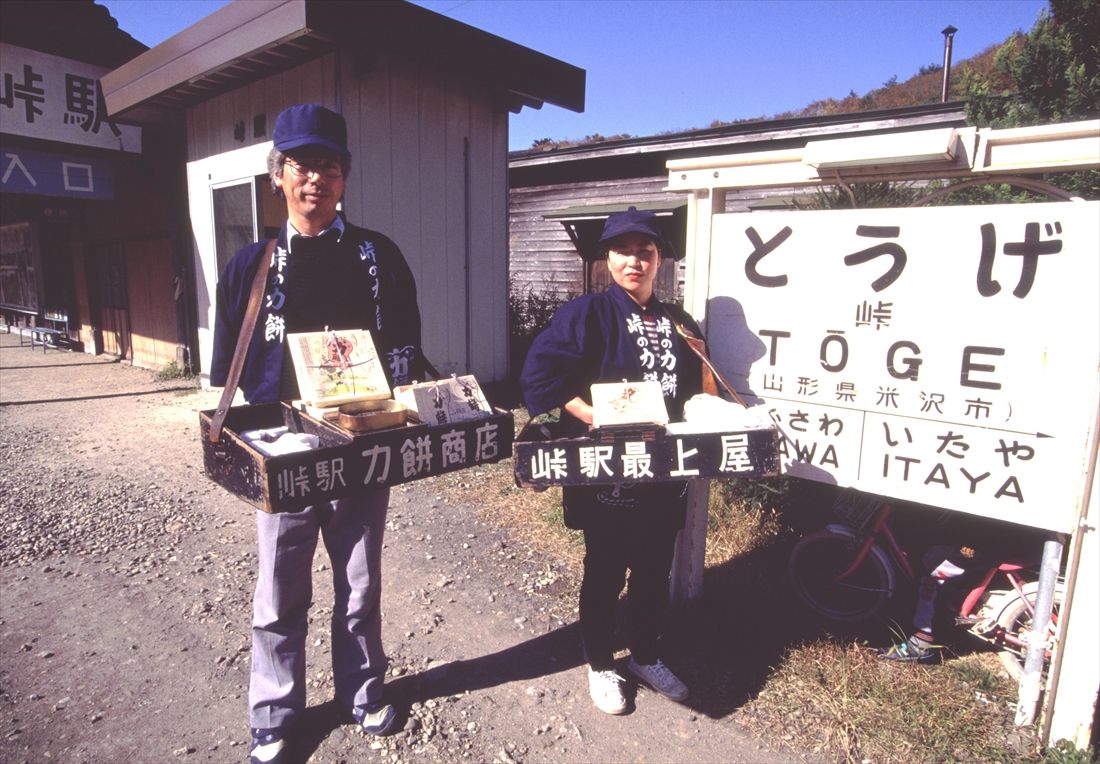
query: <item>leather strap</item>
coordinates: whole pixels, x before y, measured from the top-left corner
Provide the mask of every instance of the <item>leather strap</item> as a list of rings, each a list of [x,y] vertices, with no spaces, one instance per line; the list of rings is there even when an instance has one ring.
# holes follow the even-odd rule
[[[727,393],[738,403],[748,409],[747,404],[720,374],[707,355],[704,341],[689,331],[680,323],[674,321],[677,332],[683,338],[690,348],[702,361],[703,388],[706,393],[717,395],[716,379]]]
[[[276,239],[271,239],[267,243],[254,277],[251,288],[248,302],[224,389],[217,408],[212,418],[208,435],[210,442],[219,443],[221,431],[235,395],[249,345],[254,331],[270,268],[271,258],[276,245]]]

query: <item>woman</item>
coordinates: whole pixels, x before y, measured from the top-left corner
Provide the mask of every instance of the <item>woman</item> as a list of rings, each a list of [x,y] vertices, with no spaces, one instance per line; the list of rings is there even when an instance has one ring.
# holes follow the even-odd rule
[[[653,292],[661,252],[671,253],[657,228],[655,214],[633,208],[609,216],[600,239],[613,282],[606,292],[585,295],[562,306],[532,344],[521,377],[525,401],[531,417],[559,407],[570,434],[582,435],[593,422],[590,389],[592,383],[655,380],[661,383],[671,421],[682,419],[684,401],[701,391],[701,363],[677,333],[677,323],[701,337],[696,323],[680,308],[661,302]],[[614,715],[627,711],[622,678],[615,669],[613,637],[616,605],[629,569],[627,604],[630,657],[626,669],[655,690],[677,701],[687,699],[688,689],[659,658],[659,642],[668,605],[669,577],[677,533],[683,526],[686,507],[686,482],[651,484],[564,487],[565,525],[584,531],[585,556],[579,606],[582,638],[587,660],[590,694],[598,709]]]

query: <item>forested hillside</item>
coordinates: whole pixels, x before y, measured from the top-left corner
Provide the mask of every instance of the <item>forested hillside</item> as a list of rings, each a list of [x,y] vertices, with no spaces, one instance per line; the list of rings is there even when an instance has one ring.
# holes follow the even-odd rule
[[[1100,116],[1100,0],[1050,0],[1050,11],[1043,14],[1027,34],[1018,33],[972,57],[952,64],[948,100],[966,100],[971,122],[980,126],[1010,126],[1067,121]],[[861,95],[851,90],[846,97],[817,100],[798,110],[729,121],[718,119],[698,130],[770,119],[785,119],[898,108],[938,102],[942,96],[943,66],[932,62],[901,82],[896,75],[879,87]],[[548,138],[534,142],[531,148],[546,150],[638,137],[627,134],[608,136],[596,134],[577,140],[556,140]]]

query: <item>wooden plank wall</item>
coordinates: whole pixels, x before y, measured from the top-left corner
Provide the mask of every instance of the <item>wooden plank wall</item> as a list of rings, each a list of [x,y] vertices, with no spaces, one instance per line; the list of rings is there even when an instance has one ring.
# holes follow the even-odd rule
[[[667,175],[657,176],[511,188],[509,192],[509,252],[510,285],[513,293],[522,293],[529,289],[536,293],[549,293],[559,297],[583,293],[584,275],[582,261],[561,222],[544,219],[544,215],[587,204],[594,205],[647,202],[687,203],[687,196],[678,192],[667,192],[662,190],[668,181]],[[790,196],[793,189],[755,189],[727,195],[726,212],[744,212],[749,210],[749,205],[770,196]],[[682,296],[683,282],[683,261],[679,262],[676,296]]]
[[[476,86],[438,68],[435,62],[399,63],[390,61],[357,78],[348,74],[344,81],[345,113],[360,115],[349,136],[359,169],[352,174],[346,198],[349,217],[361,220],[392,237],[403,251],[417,280],[425,353],[441,373],[473,373],[481,382],[498,381],[507,375],[507,112]]]
[[[167,239],[128,241],[125,246],[130,320],[130,339],[133,365],[156,370],[176,360],[177,332],[174,301],[164,299],[174,293],[171,242]]]
[[[332,109],[338,109],[336,79],[334,74],[336,54],[332,53],[282,73],[268,77],[233,91],[214,97],[187,110],[187,161],[194,161],[244,147],[270,141],[275,117],[282,109],[294,104],[306,102],[318,103]],[[256,135],[254,129],[256,116],[264,117],[265,129],[263,135]],[[238,141],[234,134],[234,127],[240,122],[244,123],[244,139]]]
[[[682,194],[661,191],[667,183],[667,177],[651,177],[512,188],[509,193],[509,240],[511,287],[513,293],[522,293],[529,289],[536,293],[550,293],[560,297],[570,294],[580,294],[583,290],[583,263],[561,222],[544,219],[544,215],[587,204],[596,205],[635,202],[666,201],[676,204],[684,201]]]
[[[388,234],[401,247],[417,280],[426,355],[442,373],[473,373],[482,382],[500,381],[508,373],[507,293],[507,110],[479,86],[441,68],[442,62],[381,60],[366,72],[353,72],[352,56],[334,53],[198,105],[188,111],[188,160],[193,161],[269,140],[275,117],[284,107],[309,100],[342,112],[348,121],[353,164],[343,205],[350,221]],[[266,135],[253,135],[254,116],[265,115]],[[246,134],[244,141],[235,140],[233,126],[243,120]]]

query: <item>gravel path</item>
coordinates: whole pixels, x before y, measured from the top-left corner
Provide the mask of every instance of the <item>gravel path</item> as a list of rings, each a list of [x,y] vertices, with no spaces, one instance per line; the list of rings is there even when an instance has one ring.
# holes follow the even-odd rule
[[[254,552],[252,510],[203,476],[196,412],[214,407],[218,391],[201,391],[101,357],[18,346],[18,336],[0,336],[0,762],[238,762],[247,760],[247,689]],[[405,716],[404,731],[383,740],[365,736],[343,721],[332,704],[327,625],[331,588],[323,549],[315,561],[315,602],[311,611],[309,701],[300,748],[301,759],[319,762],[586,762],[590,761],[777,762],[809,760],[798,752],[771,750],[748,734],[716,689],[708,698],[705,666],[689,662],[687,676],[704,688],[688,705],[678,705],[641,689],[634,712],[624,717],[605,717],[589,702],[575,625],[576,572],[568,562],[543,554],[505,527],[485,520],[470,484],[486,480],[486,474],[469,470],[411,484],[393,490],[384,556],[384,641],[391,661],[388,688]],[[490,469],[511,470],[509,461]]]

